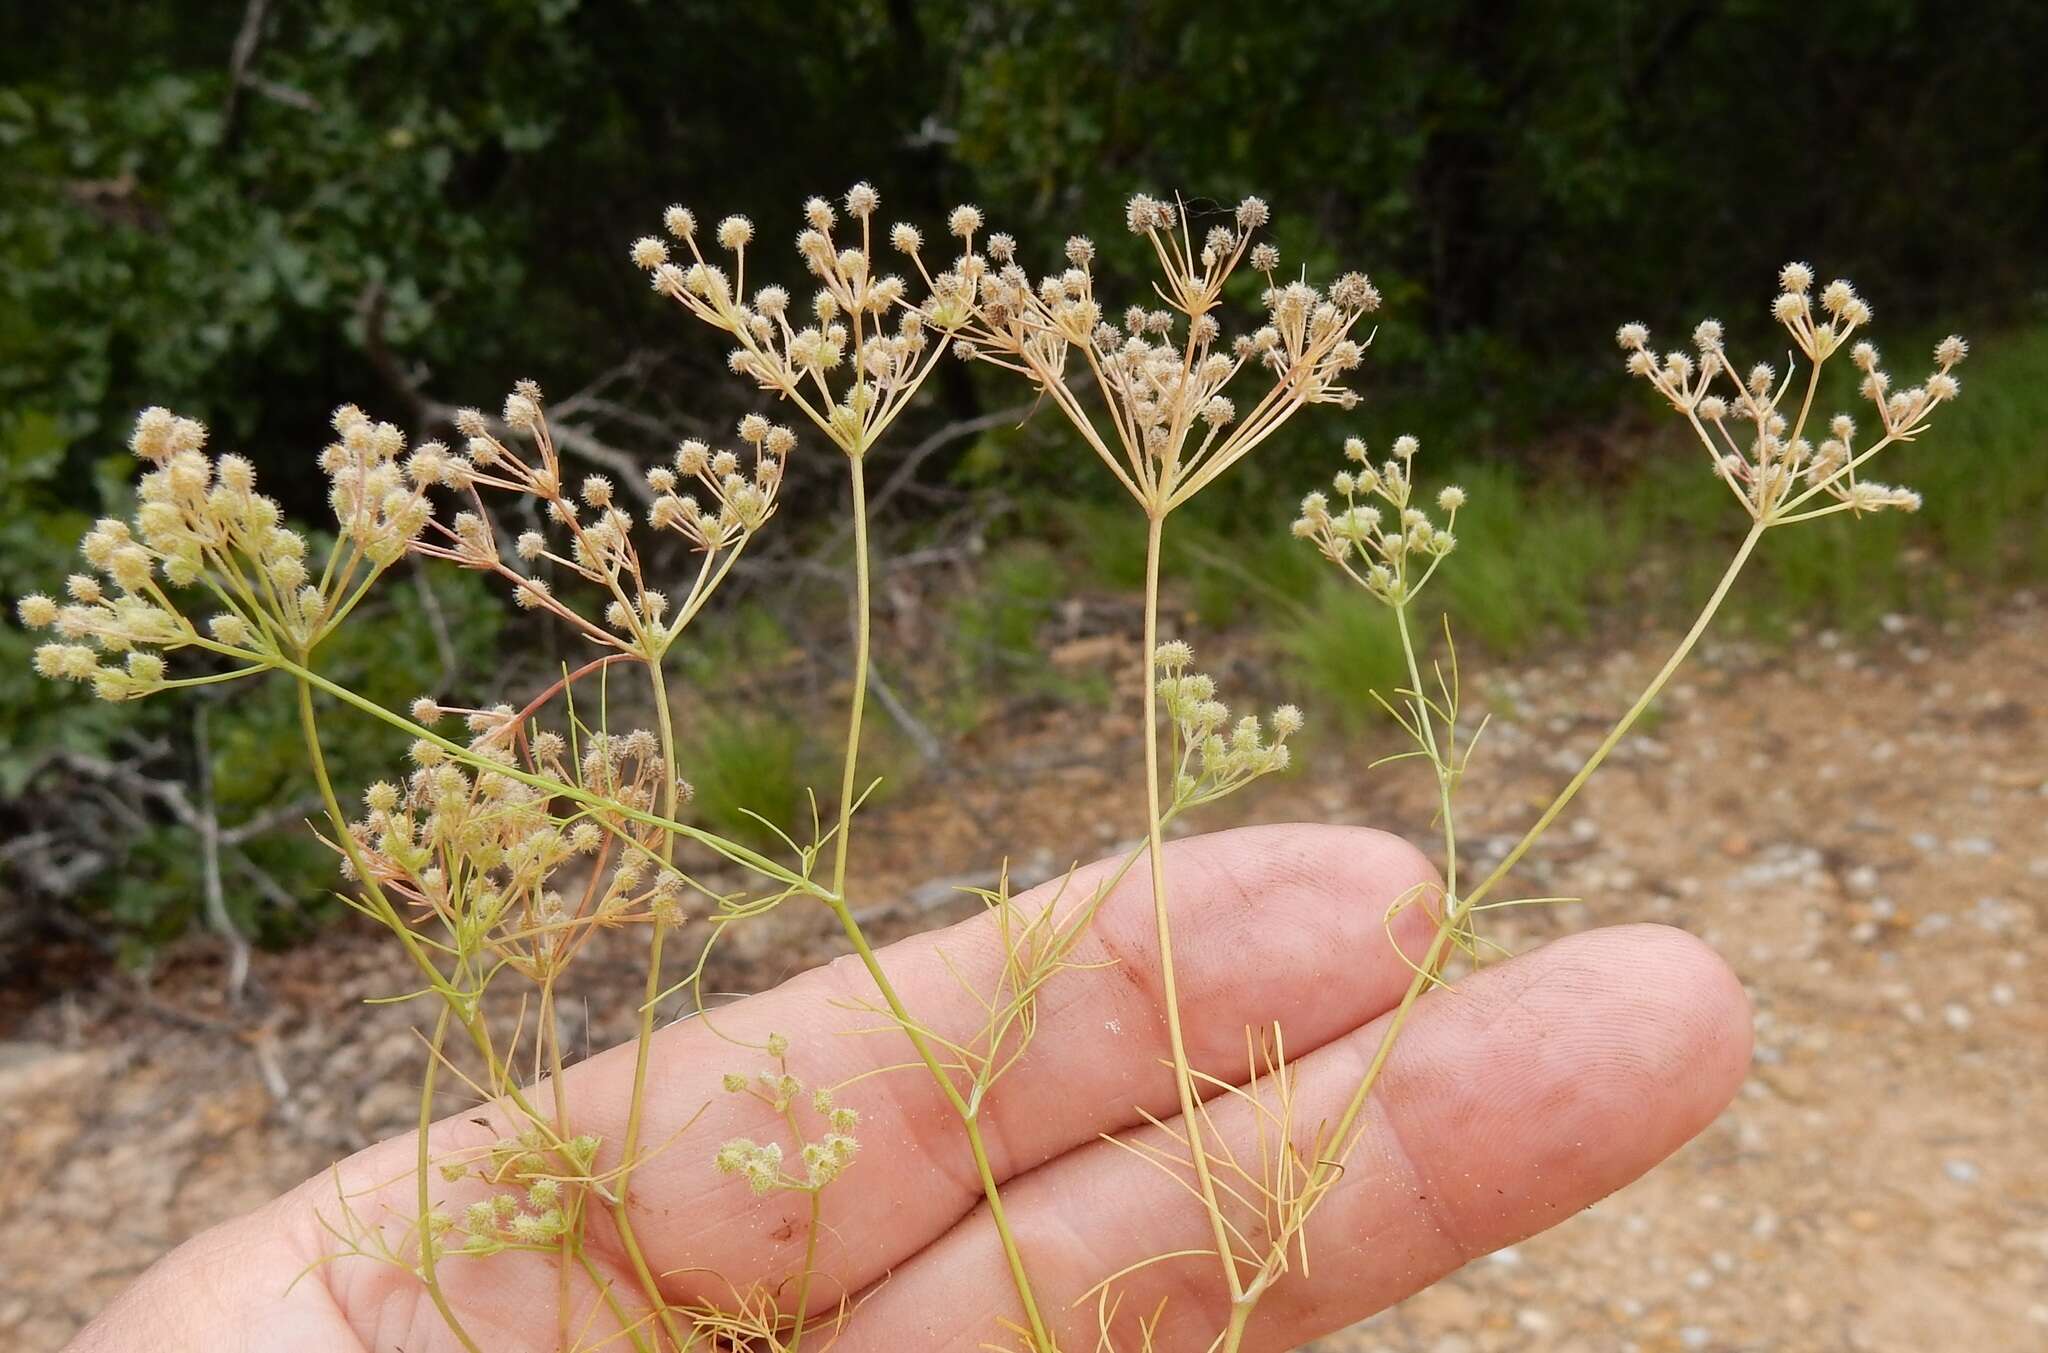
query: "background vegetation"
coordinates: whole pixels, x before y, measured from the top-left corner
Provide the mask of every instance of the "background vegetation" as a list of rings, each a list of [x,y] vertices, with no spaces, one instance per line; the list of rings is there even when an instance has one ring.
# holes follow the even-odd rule
[[[1927,491],[1928,513],[1774,541],[1760,627],[1794,612],[1852,626],[2048,568],[2048,124],[2028,116],[2048,52],[2048,10],[2030,0],[1558,1],[1533,6],[1357,0],[1258,13],[1225,3],[723,4],[705,0],[507,0],[425,7],[402,0],[111,0],[0,13],[0,594],[61,578],[82,522],[123,505],[125,425],[146,402],[198,416],[249,455],[296,515],[319,518],[301,467],[343,399],[430,433],[454,404],[491,404],[515,376],[539,378],[593,456],[644,455],[751,407],[717,352],[650,297],[624,251],[670,201],[752,214],[771,240],[805,195],[869,177],[894,214],[933,224],[953,201],[974,200],[1041,260],[1074,229],[1123,256],[1118,204],[1134,188],[1273,201],[1291,261],[1365,266],[1389,298],[1353,428],[1377,443],[1405,430],[1459,463],[1475,502],[1446,597],[1470,637],[1504,651],[1588,628],[1603,605],[1648,595],[1643,549],[1724,531],[1725,507],[1676,445],[1650,434],[1609,341],[1617,320],[1641,317],[1667,333],[1716,312],[1741,346],[1772,341],[1764,305],[1776,265],[1802,255],[1875,298],[1885,346],[1902,352],[1956,326],[1979,340],[1960,407],[1896,474]],[[274,939],[317,917],[328,868],[293,825],[299,795],[285,721],[259,699],[192,719],[188,702],[110,710],[30,681],[22,633],[0,628],[0,945],[52,924],[142,949],[197,920]],[[1075,589],[1118,587],[1131,558],[1088,523],[1106,484],[1045,419],[1025,422],[964,369],[950,370],[890,479],[886,517],[897,554],[952,569],[982,591],[926,619],[945,633],[894,702],[901,761],[975,721],[969,690],[1021,682],[1025,698],[1093,702],[1103,690],[1032,659],[1040,628]],[[1314,419],[1211,498],[1182,548],[1190,609],[1204,625],[1328,615],[1292,653],[1291,682],[1334,694],[1386,661],[1376,617],[1321,590],[1310,558],[1283,539],[1290,503],[1329,466],[1337,429]],[[796,653],[778,608],[834,605],[832,518],[797,495],[732,643],[798,684],[831,680],[835,654]],[[503,678],[506,618],[496,602],[447,578],[392,592],[385,649],[469,692]],[[801,812],[802,730],[771,737],[774,765],[738,755],[770,715],[739,700],[698,721],[705,813]],[[196,813],[235,837],[210,919],[189,829]],[[352,749],[367,769],[393,750],[369,731]],[[1663,584],[1685,552],[1649,550]]]

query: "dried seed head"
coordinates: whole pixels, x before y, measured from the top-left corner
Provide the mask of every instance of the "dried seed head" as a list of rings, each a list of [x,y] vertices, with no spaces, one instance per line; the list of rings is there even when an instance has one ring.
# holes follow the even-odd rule
[[[722,248],[736,252],[744,248],[754,237],[754,226],[746,216],[734,214],[720,221],[716,231],[716,240]]]
[[[1126,211],[1127,226],[1134,233],[1144,233],[1172,228],[1175,218],[1174,209],[1169,205],[1144,194],[1135,194],[1128,201]]]
[[[1363,273],[1351,272],[1340,276],[1331,284],[1330,299],[1337,305],[1345,309],[1368,313],[1378,310],[1382,296]]]
[[[979,208],[970,204],[962,204],[954,208],[950,213],[948,219],[948,229],[951,234],[964,239],[969,237],[983,226],[983,217]]]

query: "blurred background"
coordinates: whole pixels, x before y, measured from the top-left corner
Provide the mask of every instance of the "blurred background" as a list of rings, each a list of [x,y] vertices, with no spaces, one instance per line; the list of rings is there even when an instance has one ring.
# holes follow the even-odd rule
[[[1387,295],[1355,414],[1303,417],[1197,506],[1174,546],[1174,621],[1241,687],[1304,704],[1318,733],[1302,772],[1237,810],[1427,827],[1428,803],[1394,771],[1363,775],[1381,740],[1362,694],[1397,662],[1388,634],[1286,534],[1295,501],[1335,469],[1340,438],[1420,434],[1430,474],[1473,495],[1441,594],[1497,722],[1498,798],[1477,809],[1506,840],[1698,601],[1742,524],[1616,357],[1614,326],[1640,318],[1669,341],[1717,314],[1740,361],[1785,359],[1766,308],[1786,259],[1852,278],[1877,309],[1875,338],[1908,383],[1943,332],[1971,335],[1962,402],[1880,472],[1925,492],[1927,510],[1774,535],[1704,663],[1536,879],[1588,901],[1514,923],[1508,948],[1573,925],[1652,914],[1717,938],[1759,998],[1758,1091],[1675,1166],[1526,1256],[1488,1264],[1355,1336],[1357,1349],[2023,1347],[2048,1339],[2048,1186],[2005,1136],[2042,1068],[2043,732],[2048,652],[2033,591],[2048,571],[2048,9],[2029,0],[1327,3],[1250,12],[1242,4],[616,3],[570,0],[102,0],[0,12],[0,595],[54,586],[91,518],[127,510],[127,426],[146,403],[202,418],[302,520],[325,510],[308,463],[344,400],[426,436],[532,376],[582,459],[616,473],[761,406],[712,337],[651,293],[625,252],[671,202],[754,217],[779,281],[802,276],[774,247],[806,196],[874,182],[886,217],[936,229],[948,206],[972,200],[1041,267],[1071,232],[1095,236],[1117,291],[1144,277],[1120,215],[1130,191],[1272,202],[1283,258],[1317,276],[1360,266]],[[11,608],[0,630],[0,1125],[17,1158],[52,1162],[0,1184],[36,1209],[0,1279],[0,1332],[50,1348],[156,1252],[387,1127],[375,1098],[413,1054],[396,1013],[386,1043],[347,1037],[390,972],[330,892],[284,690],[110,707],[33,679]],[[1128,786],[1137,715],[1127,684],[1142,544],[1114,487],[1064,427],[979,371],[947,364],[881,462],[877,800],[866,882],[906,929],[944,918],[999,855],[1041,875],[1137,832]],[[687,666],[686,727],[700,814],[726,832],[805,814],[847,674],[841,476],[800,454],[784,509]],[[465,575],[398,575],[333,669],[387,702],[431,691],[486,704],[574,652]],[[780,935],[734,983],[766,981],[825,952],[818,937]],[[361,783],[401,750],[372,724],[347,737],[339,777]]]

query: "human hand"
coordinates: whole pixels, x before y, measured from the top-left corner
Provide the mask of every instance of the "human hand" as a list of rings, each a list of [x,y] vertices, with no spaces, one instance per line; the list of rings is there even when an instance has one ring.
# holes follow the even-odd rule
[[[1623,926],[1567,937],[1424,997],[1379,1082],[1348,1172],[1309,1224],[1312,1269],[1285,1277],[1261,1305],[1244,1346],[1282,1350],[1378,1311],[1484,1253],[1556,1224],[1647,1170],[1714,1119],[1742,1080],[1751,1044],[1747,1003],[1732,973],[1696,939],[1666,927]],[[994,1166],[1045,1311],[1067,1349],[1096,1348],[1095,1283],[1155,1255],[1208,1248],[1207,1219],[1178,1182],[1102,1136],[1161,1137],[1144,1119],[1176,1108],[1159,1000],[1148,879],[1140,865],[1105,904],[1075,961],[1108,964],[1057,976],[1041,998],[1039,1034],[982,1111]],[[1213,1076],[1243,1078],[1246,1029],[1280,1023],[1298,1073],[1296,1121],[1312,1125],[1341,1111],[1412,973],[1389,941],[1385,910],[1430,871],[1411,846],[1375,831],[1301,825],[1231,831],[1171,844],[1167,856],[1190,1057]],[[74,1353],[456,1353],[458,1344],[414,1277],[360,1257],[332,1260],[338,1189],[365,1221],[412,1216],[417,1140],[409,1134],[368,1149],[256,1212],[196,1237],[152,1268],[73,1342]],[[810,1299],[815,1312],[851,1311],[835,1350],[970,1349],[997,1341],[1019,1311],[955,1115],[922,1071],[866,1075],[837,1096],[861,1112],[860,1157],[828,1191]],[[645,1256],[674,1299],[731,1298],[735,1282],[793,1292],[806,1232],[803,1199],[754,1193],[708,1165],[713,1146],[734,1136],[775,1137],[780,1120],[753,1097],[720,1093],[721,1073],[750,1063],[695,1019],[656,1034],[644,1141],[670,1144],[635,1172],[631,1207]],[[614,1236],[594,1217],[588,1248],[597,1272],[568,1275],[569,1341],[558,1317],[562,1279],[551,1256],[525,1252],[442,1260],[441,1283],[485,1353],[627,1346],[592,1318],[596,1282],[635,1287]],[[871,1033],[872,981],[854,961],[840,960],[717,1013],[719,1029],[757,1042],[776,1031],[790,1038],[792,1066],[811,1084],[840,1085],[906,1059],[899,1038]],[[881,957],[909,1008],[943,1034],[980,1018],[954,971],[973,977],[1001,956],[986,917],[894,944]],[[1119,1284],[1126,1313],[1164,1311],[1157,1348],[1201,1348],[1226,1316],[1211,1257],[1200,1255],[1141,1267]],[[579,1130],[620,1140],[633,1073],[630,1045],[572,1067]],[[436,1157],[498,1140],[511,1120],[477,1109],[432,1128]],[[1213,1105],[1214,1125],[1235,1151],[1253,1143],[1248,1107],[1233,1099]],[[1427,945],[1430,921],[1412,906],[1394,919],[1391,936],[1412,959]],[[458,1212],[475,1183],[436,1179],[435,1207]]]

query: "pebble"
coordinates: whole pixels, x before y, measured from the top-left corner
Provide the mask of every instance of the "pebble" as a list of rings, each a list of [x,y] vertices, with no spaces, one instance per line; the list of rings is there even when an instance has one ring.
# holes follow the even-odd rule
[[[1943,1162],[1943,1173],[1952,1181],[1959,1184],[1971,1184],[1976,1182],[1980,1176],[1979,1168],[1971,1161],[1960,1158],[1952,1158]]]

